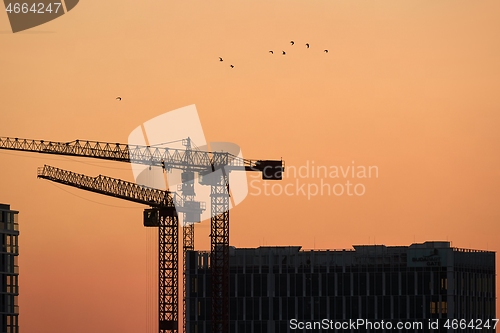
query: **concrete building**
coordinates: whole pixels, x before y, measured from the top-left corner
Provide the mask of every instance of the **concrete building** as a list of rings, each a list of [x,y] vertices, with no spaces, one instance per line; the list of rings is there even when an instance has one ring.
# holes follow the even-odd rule
[[[444,331],[476,332],[480,325],[483,332],[494,332],[496,312],[495,252],[453,248],[449,242],[427,242],[408,246],[360,245],[350,250],[302,251],[300,246],[230,249],[230,333],[253,332],[272,333],[293,332],[330,332],[336,329],[355,332],[395,331],[416,332]],[[209,252],[189,251],[187,263],[187,332],[211,332],[211,319]]]
[[[18,238],[19,234],[18,221],[18,211],[10,210],[10,205],[0,204],[0,243],[1,247],[0,262],[0,331],[3,333],[19,333],[18,313],[18,297],[19,293],[18,282],[19,271],[18,266]]]

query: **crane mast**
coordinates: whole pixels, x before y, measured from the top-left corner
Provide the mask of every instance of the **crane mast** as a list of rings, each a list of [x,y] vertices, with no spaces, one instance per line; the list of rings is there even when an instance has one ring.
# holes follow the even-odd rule
[[[75,140],[68,142],[60,142],[4,137],[0,137],[0,149],[93,158],[162,167],[164,170],[177,169],[182,170],[182,179],[181,190],[185,206],[191,206],[195,210],[202,208],[199,202],[194,202],[194,185],[195,173],[200,174],[200,184],[211,186],[210,196],[211,206],[211,255],[210,260],[212,284],[212,333],[229,333],[229,211],[230,205],[229,196],[229,173],[233,171],[246,171],[261,172],[263,180],[281,180],[284,169],[283,160],[250,160],[241,158],[226,152],[209,152],[190,149],[192,144],[188,138],[186,150],[94,141]],[[160,256],[164,262],[172,262],[178,259],[178,225],[177,215],[174,222],[160,209],[157,223],[166,228],[159,227],[160,238],[168,240],[160,249]],[[165,268],[160,273],[159,289],[177,295],[178,291],[178,281],[173,279],[179,273]],[[183,231],[184,250],[183,255],[185,264],[185,252],[194,248],[194,225],[190,223]],[[183,215],[184,222],[199,222],[199,216],[186,210]],[[160,315],[160,331],[170,329],[169,323],[174,323],[178,319],[164,319],[163,323]],[[167,313],[164,309],[167,303],[160,304],[160,313]],[[183,296],[183,309],[185,314],[185,286]],[[173,234],[162,234],[163,230],[168,230]],[[186,329],[184,316],[183,328]]]
[[[216,332],[229,333],[229,230],[229,175],[224,171],[214,179],[211,185],[211,206],[212,210],[211,227],[211,249],[210,258],[211,262],[212,306],[212,332]]]

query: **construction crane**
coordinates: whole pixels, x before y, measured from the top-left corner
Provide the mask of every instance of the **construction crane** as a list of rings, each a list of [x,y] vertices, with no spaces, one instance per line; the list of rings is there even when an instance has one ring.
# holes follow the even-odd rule
[[[130,182],[101,175],[91,177],[46,165],[38,170],[38,178],[46,179],[55,182],[85,190],[134,202],[150,206],[152,208],[144,210],[144,227],[158,227],[159,233],[159,305],[158,309],[159,315],[159,332],[177,332],[178,322],[178,295],[177,291],[178,277],[178,211],[192,215],[201,215],[203,209],[193,209],[194,205],[186,202],[176,194],[170,192],[139,185]]]
[[[40,153],[93,158],[149,165],[166,169],[181,169],[185,179],[194,179],[194,173],[198,173],[201,185],[210,185],[211,217],[211,259],[210,257],[212,296],[212,333],[229,333],[229,210],[230,206],[229,195],[229,174],[233,171],[246,171],[261,172],[263,180],[281,180],[284,167],[282,160],[250,160],[241,158],[226,152],[211,152],[187,149],[174,149],[136,145],[131,146],[126,144],[92,141],[76,140],[69,142],[58,142],[4,137],[0,137],[0,149],[34,152]],[[184,234],[184,240],[195,234]],[[191,225],[184,231],[190,233]],[[161,287],[162,281],[158,281]]]

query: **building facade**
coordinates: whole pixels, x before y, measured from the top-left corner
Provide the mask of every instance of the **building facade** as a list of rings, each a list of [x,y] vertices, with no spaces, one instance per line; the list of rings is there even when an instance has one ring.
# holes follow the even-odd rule
[[[300,246],[280,247],[264,247],[245,249],[230,248],[230,333],[253,332],[272,333],[293,332],[330,332],[334,330],[356,332],[394,331],[415,332],[476,332],[480,327],[482,332],[494,332],[496,312],[495,252],[452,248],[449,242],[428,242],[407,246],[359,245],[350,250],[302,251]],[[187,331],[191,333],[211,332],[211,317],[209,252],[189,251],[188,256],[186,274]]]
[[[2,333],[19,333],[18,317],[19,313],[18,309],[18,297],[19,293],[18,282],[19,273],[18,264],[18,238],[19,234],[18,221],[18,211],[11,210],[9,205],[0,204],[0,242],[1,248],[0,263],[0,328]]]

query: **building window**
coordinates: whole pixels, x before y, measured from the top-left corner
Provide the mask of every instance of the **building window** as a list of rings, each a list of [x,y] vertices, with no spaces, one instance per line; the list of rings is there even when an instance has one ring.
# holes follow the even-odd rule
[[[448,283],[447,278],[441,278],[441,289],[447,290],[448,288]]]
[[[436,302],[431,302],[430,305],[430,312],[431,314],[435,314],[437,313]]]
[[[441,302],[441,313],[443,314],[447,314],[447,302]]]
[[[442,301],[444,302],[431,302],[430,305],[430,313],[432,314],[436,314],[440,313],[443,314],[447,314],[448,310],[446,301]]]
[[[198,291],[198,286],[197,279],[195,276],[192,280],[192,292],[197,293]]]

